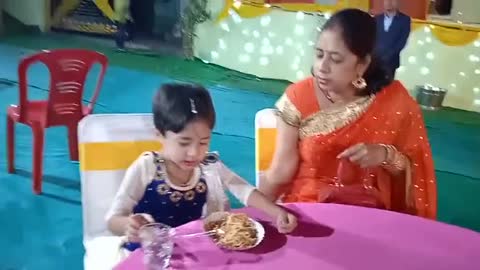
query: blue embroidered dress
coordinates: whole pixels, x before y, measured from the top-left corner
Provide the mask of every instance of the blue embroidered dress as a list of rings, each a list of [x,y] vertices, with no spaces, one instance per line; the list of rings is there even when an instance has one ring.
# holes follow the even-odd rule
[[[218,211],[229,211],[229,202],[225,191],[228,190],[245,205],[249,196],[255,188],[230,170],[219,160],[217,154],[209,153],[199,167],[195,169],[191,180],[183,186],[176,186],[169,181],[164,162],[160,154],[155,152],[149,152],[140,156],[128,169],[106,217],[108,221],[113,215],[126,216],[133,214],[147,214],[153,218],[155,222],[163,223],[172,227],[176,227],[201,218],[210,213]],[[139,247],[139,243],[126,243],[122,246],[131,251]]]

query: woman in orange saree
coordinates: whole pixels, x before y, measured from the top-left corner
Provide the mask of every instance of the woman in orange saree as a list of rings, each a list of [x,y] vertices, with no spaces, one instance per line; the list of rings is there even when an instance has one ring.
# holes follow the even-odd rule
[[[368,14],[358,10],[343,10],[332,16],[325,25],[316,46],[317,53],[312,70],[313,76],[290,86],[276,104],[279,119],[276,148],[270,169],[260,183],[260,190],[273,199],[277,199],[281,193],[283,202],[330,202],[382,208],[435,219],[437,206],[435,174],[431,152],[420,108],[401,83],[387,78],[371,57],[375,38],[375,23]],[[356,31],[364,32],[359,36]]]

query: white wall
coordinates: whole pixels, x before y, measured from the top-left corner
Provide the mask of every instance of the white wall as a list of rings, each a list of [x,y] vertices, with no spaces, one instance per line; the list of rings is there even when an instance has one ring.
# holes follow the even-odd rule
[[[452,5],[451,16],[453,20],[457,20],[465,23],[474,24],[480,24],[480,0],[453,0]]]
[[[14,17],[26,25],[33,26],[37,26],[43,31],[47,29],[48,22],[49,18],[45,15],[49,14],[48,10],[50,1],[48,0],[0,0],[4,2],[3,3],[4,11],[10,15]]]

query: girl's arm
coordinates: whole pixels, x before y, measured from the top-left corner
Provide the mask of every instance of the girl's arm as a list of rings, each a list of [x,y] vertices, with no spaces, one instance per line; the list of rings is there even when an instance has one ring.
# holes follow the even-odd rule
[[[259,190],[272,201],[277,200],[280,195],[281,187],[291,182],[292,179],[297,171],[299,159],[298,144],[298,127],[287,124],[282,117],[277,117],[277,131],[275,151],[273,157],[271,165],[266,174],[260,177],[259,186]]]
[[[141,156],[128,168],[111,206],[106,216],[107,224],[108,228],[113,234],[121,236],[126,234],[127,229],[130,222],[129,219],[134,207],[142,197],[150,179],[147,170],[147,165],[149,162],[153,164],[151,154],[145,154]]]
[[[235,197],[241,201],[244,205],[253,207],[258,209],[264,212],[273,218],[277,218],[279,214],[285,213],[285,210],[281,207],[277,205],[270,200],[263,194],[261,192],[257,191],[255,187],[251,185],[245,180],[233,172],[222,163],[220,162],[220,177],[222,181],[225,186]]]

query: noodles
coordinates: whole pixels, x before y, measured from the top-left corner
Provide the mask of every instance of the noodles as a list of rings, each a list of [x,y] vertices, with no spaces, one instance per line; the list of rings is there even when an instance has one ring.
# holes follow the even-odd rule
[[[212,237],[217,244],[228,249],[245,249],[254,247],[258,239],[257,232],[255,225],[246,214],[230,214],[226,213],[222,218],[205,223],[205,229],[209,231],[213,230],[217,230],[217,233]]]

